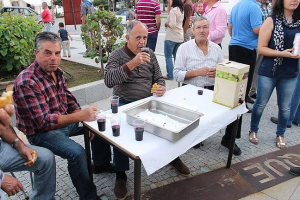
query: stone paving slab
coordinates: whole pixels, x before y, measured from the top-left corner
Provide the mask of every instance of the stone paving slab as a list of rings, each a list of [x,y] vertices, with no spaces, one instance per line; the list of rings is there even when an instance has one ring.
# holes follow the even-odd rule
[[[244,197],[257,192],[258,191],[254,188],[235,172],[230,169],[222,168],[217,170],[197,176],[178,182],[149,191],[142,195],[142,199],[145,200],[153,199],[158,200],[182,199],[195,200],[203,199],[208,200],[215,200],[219,199],[234,200]]]

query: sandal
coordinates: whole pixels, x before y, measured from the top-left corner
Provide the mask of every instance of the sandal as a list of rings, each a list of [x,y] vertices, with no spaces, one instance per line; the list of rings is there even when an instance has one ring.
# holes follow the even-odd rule
[[[284,141],[284,137],[282,136],[277,136],[276,139],[276,146],[280,149],[284,149],[286,146],[286,142]]]
[[[249,141],[254,144],[257,145],[258,143],[257,133],[249,131]]]

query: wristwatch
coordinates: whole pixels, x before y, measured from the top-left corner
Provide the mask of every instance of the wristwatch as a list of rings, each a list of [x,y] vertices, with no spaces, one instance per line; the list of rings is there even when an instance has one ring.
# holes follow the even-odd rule
[[[17,138],[12,142],[11,146],[12,145],[13,148],[15,144],[16,143],[21,140],[18,138]]]

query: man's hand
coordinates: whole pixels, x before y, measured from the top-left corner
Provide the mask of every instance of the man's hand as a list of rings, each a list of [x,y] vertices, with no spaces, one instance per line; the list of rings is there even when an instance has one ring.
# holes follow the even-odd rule
[[[87,108],[82,110],[81,113],[83,116],[83,120],[81,121],[92,121],[96,120],[96,118],[97,106],[91,106]]]
[[[35,162],[36,161],[38,156],[36,152],[32,149],[27,146],[22,142],[15,144],[15,147],[23,158],[24,158],[29,162],[24,163],[24,165],[28,166],[32,166]],[[33,153],[34,152],[36,153]]]
[[[163,96],[164,95],[166,91],[166,87],[161,85],[158,85],[156,91],[155,89],[154,95],[159,96]]]
[[[208,73],[207,71],[207,76],[210,78],[215,78],[216,68],[209,68]]]
[[[216,77],[215,76],[216,69],[214,68],[206,67],[202,67],[204,68],[197,69],[197,76],[206,76],[212,78]]]
[[[13,177],[9,175],[5,174],[4,177],[3,181],[1,185],[1,189],[9,195],[7,196],[11,196],[16,194],[21,190],[23,190],[23,186],[18,180]]]
[[[136,67],[142,64],[144,64],[148,62],[150,62],[150,56],[149,54],[144,52],[141,52],[137,54],[136,55],[132,60],[127,63],[128,68],[131,70],[132,70]]]

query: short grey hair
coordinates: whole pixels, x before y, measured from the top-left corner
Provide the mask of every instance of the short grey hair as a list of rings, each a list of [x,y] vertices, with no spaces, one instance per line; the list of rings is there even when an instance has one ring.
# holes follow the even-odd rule
[[[38,52],[41,48],[41,43],[47,41],[49,41],[53,43],[57,43],[61,44],[61,40],[58,36],[57,34],[50,32],[42,32],[38,34],[35,39],[35,48]]]
[[[130,38],[131,36],[131,32],[135,25],[140,24],[144,25],[148,31],[148,27],[143,23],[139,21],[135,20],[136,21],[131,21],[127,26],[127,34]]]
[[[42,2],[42,5],[48,6],[47,2]]]
[[[209,22],[207,18],[203,16],[199,16],[198,18],[197,16],[193,23],[193,25],[195,25],[196,22],[206,20],[209,27]],[[195,26],[193,26],[193,30],[194,28]]]

